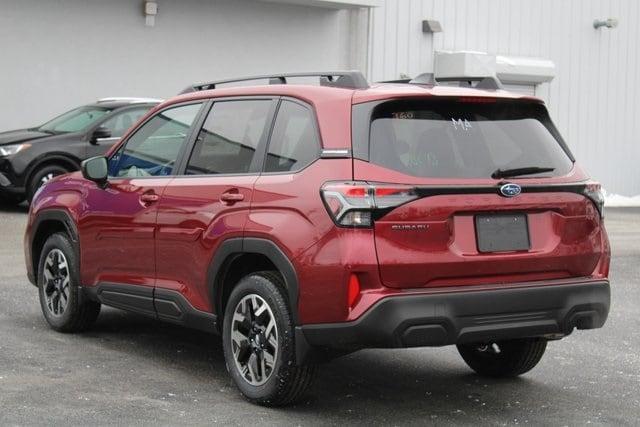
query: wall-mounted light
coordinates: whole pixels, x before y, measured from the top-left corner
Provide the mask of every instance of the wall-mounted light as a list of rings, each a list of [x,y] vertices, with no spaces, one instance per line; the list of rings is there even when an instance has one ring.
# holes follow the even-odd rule
[[[597,20],[599,19],[594,20],[593,25],[595,29],[600,29],[598,28],[605,27],[611,29],[616,28],[618,25],[618,19],[616,18],[608,18],[605,20]]]
[[[157,14],[158,10],[158,4],[154,1],[144,1],[144,5],[145,25],[152,27],[155,25],[155,18]]]
[[[422,29],[423,33],[431,33],[442,32],[443,30],[441,25],[439,21],[435,20],[423,20],[422,23]]]

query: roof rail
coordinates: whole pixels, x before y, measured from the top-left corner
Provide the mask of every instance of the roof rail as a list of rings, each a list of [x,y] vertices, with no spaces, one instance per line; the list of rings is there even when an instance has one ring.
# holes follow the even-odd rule
[[[313,77],[318,77],[321,86],[327,86],[354,89],[365,89],[369,87],[367,80],[360,71],[328,71],[324,72],[313,72],[291,73],[252,76],[214,81],[196,84],[186,87],[180,94],[205,90],[216,89],[218,85],[251,81],[258,80],[268,80],[270,84],[287,84],[289,78]]]
[[[121,102],[142,103],[146,103],[161,102],[164,100],[152,98],[132,97],[108,97],[106,98],[102,98],[97,100],[98,103],[109,102]]]

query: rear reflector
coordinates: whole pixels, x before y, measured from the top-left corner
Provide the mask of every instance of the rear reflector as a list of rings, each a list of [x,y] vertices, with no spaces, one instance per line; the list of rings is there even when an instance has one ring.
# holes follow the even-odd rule
[[[349,279],[348,288],[348,304],[349,308],[353,307],[360,293],[360,285],[359,280],[356,274],[351,274]]]

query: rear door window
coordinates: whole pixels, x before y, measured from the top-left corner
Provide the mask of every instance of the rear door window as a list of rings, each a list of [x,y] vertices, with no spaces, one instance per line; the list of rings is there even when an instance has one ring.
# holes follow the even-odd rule
[[[406,174],[421,177],[462,178],[489,178],[495,171],[530,167],[553,168],[553,171],[526,176],[559,176],[569,172],[573,163],[569,154],[551,121],[544,106],[537,103],[518,100],[502,100],[477,98],[463,99],[389,101],[373,109],[370,132],[369,160],[374,163]]]
[[[272,100],[235,100],[216,102],[211,109],[205,122],[197,138],[186,169],[186,175],[219,174],[231,174],[248,173],[255,158],[258,146],[262,140],[270,114],[272,104]]]
[[[314,116],[310,109],[300,104],[291,101],[283,100],[280,106],[270,141],[265,164],[265,172],[285,172],[299,170],[311,163],[318,157],[320,150],[320,144]]]

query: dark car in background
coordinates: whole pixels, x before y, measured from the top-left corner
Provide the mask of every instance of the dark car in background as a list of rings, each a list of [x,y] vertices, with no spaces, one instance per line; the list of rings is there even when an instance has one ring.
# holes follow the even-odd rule
[[[17,204],[26,199],[30,201],[39,187],[56,176],[80,169],[80,162],[87,158],[104,154],[127,130],[161,100],[147,98],[103,98],[94,103],[71,110],[38,127],[4,132],[0,132],[0,204]]]

